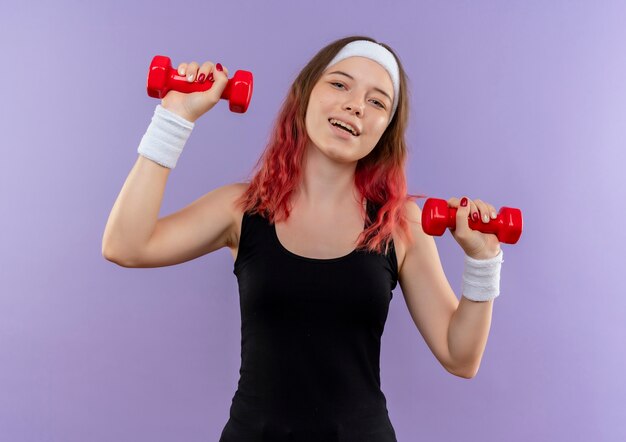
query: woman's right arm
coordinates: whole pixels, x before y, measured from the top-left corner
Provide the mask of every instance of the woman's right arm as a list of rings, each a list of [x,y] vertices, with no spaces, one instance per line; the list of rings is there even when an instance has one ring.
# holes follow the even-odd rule
[[[166,185],[171,169],[140,155],[126,180],[109,216],[102,241],[102,254],[107,259],[126,267],[171,265],[195,257],[197,253],[212,251],[226,244],[232,228],[233,215],[229,198],[233,198],[242,185],[233,185],[214,190],[179,212],[158,220],[158,216]],[[202,65],[202,70],[215,77],[213,86],[207,91],[188,94],[171,91],[162,99],[162,107],[192,122],[209,110],[219,101],[221,94],[227,83],[227,70],[220,72],[213,71],[213,63],[207,62]],[[187,74],[198,75],[198,64],[194,63],[179,65],[178,70],[185,69]],[[161,154],[155,147],[160,144],[161,138],[153,138],[149,149],[156,154]],[[207,221],[213,221],[210,225],[202,224]],[[189,237],[189,231],[197,236]]]

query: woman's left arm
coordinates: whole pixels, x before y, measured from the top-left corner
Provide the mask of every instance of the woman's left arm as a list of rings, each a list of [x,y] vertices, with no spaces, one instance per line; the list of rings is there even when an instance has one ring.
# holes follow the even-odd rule
[[[469,228],[469,218],[486,223],[496,217],[495,207],[479,199],[473,200],[465,197],[460,200],[455,198],[448,199],[448,207],[457,208],[456,229],[450,232],[465,252],[466,267],[464,275],[463,289],[471,291],[471,297],[464,293],[455,312],[451,318],[448,333],[448,344],[452,359],[460,362],[464,371],[472,377],[476,375],[485,349],[490,329],[493,306],[493,299],[499,295],[499,285],[500,259],[495,259],[501,252],[499,240],[495,234],[485,234]],[[484,285],[489,288],[480,289]],[[477,282],[477,286],[472,285]]]
[[[458,300],[445,275],[433,237],[424,233],[421,226],[421,209],[413,202],[409,202],[406,206],[413,236],[415,240],[411,246],[407,248],[404,260],[399,270],[399,281],[406,304],[416,326],[436,358],[447,371],[457,376],[470,379],[476,375],[483,355],[490,327],[493,301],[474,301],[463,296]],[[481,264],[500,253],[499,243],[495,235],[489,235],[483,246],[470,250],[469,257],[482,262],[475,262]],[[483,295],[464,282],[464,288],[470,289],[472,299],[493,297],[493,291]],[[463,238],[460,243],[467,244],[468,232],[463,232],[457,221],[457,232],[451,232],[457,239],[459,233]],[[469,228],[466,221],[465,228]]]

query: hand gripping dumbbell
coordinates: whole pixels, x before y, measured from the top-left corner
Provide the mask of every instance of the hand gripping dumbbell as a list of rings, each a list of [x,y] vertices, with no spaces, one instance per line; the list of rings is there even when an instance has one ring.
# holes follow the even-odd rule
[[[495,234],[500,242],[510,244],[515,244],[518,240],[522,233],[523,221],[521,210],[517,208],[502,207],[499,212],[496,218],[484,224],[480,219],[475,221],[469,217],[469,227],[474,230],[477,230],[483,233],[490,233]],[[445,232],[446,228],[456,229],[456,218],[457,208],[449,208],[446,200],[434,198],[428,198],[425,202],[422,212],[422,227],[424,232],[429,235],[440,236]]]
[[[177,70],[172,68],[170,57],[160,55],[156,55],[153,59],[150,66],[147,79],[147,91],[149,96],[155,98],[162,98],[171,90],[186,93],[198,92],[205,91],[211,88],[214,82],[206,79],[202,84],[196,80],[192,82],[187,81],[186,77],[178,74]],[[243,113],[247,110],[253,91],[253,77],[251,72],[243,70],[238,70],[228,82],[220,98],[229,100],[229,108],[232,112]]]

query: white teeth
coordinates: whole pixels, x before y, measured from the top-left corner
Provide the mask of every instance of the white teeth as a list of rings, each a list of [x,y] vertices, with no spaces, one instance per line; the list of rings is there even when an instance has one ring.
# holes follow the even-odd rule
[[[356,136],[357,134],[356,130],[350,125],[349,124],[339,120],[332,118],[329,120],[331,124],[338,124],[346,128],[350,131],[352,132],[352,134]]]

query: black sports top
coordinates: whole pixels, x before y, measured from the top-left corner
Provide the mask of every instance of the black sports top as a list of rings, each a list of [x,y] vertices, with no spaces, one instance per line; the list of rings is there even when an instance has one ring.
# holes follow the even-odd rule
[[[380,345],[393,290],[397,283],[397,261],[392,242],[387,255],[355,250],[342,257],[327,259],[308,258],[292,253],[281,244],[276,234],[275,226],[259,214],[243,213],[239,248],[233,272],[238,277],[241,318],[241,358],[240,379],[230,407],[230,417],[221,434],[220,442],[280,442],[284,441],[305,442],[396,442],[396,435],[388,416],[385,397],[380,388]],[[376,211],[367,204],[368,214]]]

